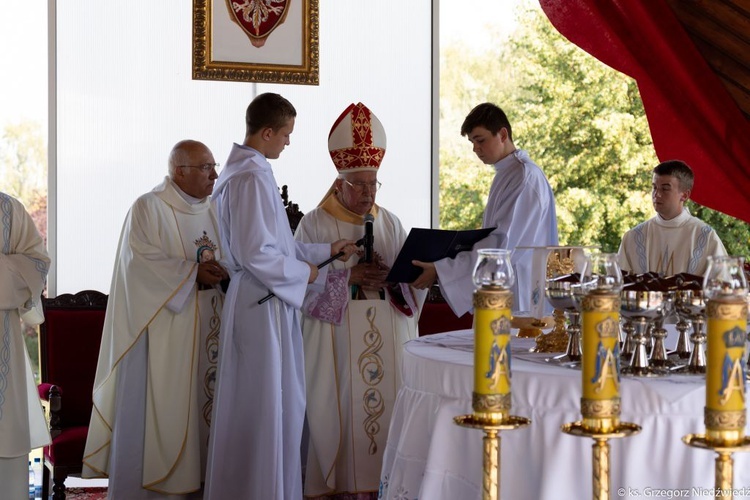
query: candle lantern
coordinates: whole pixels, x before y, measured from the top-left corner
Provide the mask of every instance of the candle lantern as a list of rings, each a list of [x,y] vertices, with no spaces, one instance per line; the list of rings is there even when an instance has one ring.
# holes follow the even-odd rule
[[[745,401],[745,353],[747,322],[747,300],[748,286],[743,268],[744,262],[743,257],[709,257],[709,263],[703,285],[704,296],[707,300],[706,314],[708,329],[706,379],[706,401],[705,412],[706,440],[713,444],[725,446],[733,446],[743,442],[745,437],[746,410]]]
[[[620,367],[619,334],[620,294],[623,285],[622,276],[616,254],[594,253],[589,256],[582,276],[580,293],[584,294],[582,302],[583,330],[582,355],[582,397],[581,401],[582,423],[586,430],[594,432],[611,432],[618,428],[620,415]]]
[[[728,492],[726,498],[733,498],[733,452],[750,451],[750,440],[745,435],[746,414],[745,397],[745,348],[748,307],[747,303],[748,285],[743,269],[744,257],[721,256],[708,258],[709,263],[703,282],[703,294],[706,302],[707,334],[706,388],[706,403],[704,411],[705,434],[690,434],[683,437],[684,443],[695,448],[713,450],[717,455],[715,462],[715,491]]]
[[[562,425],[563,432],[576,436],[594,438],[592,449],[592,483],[594,500],[609,499],[610,475],[609,439],[627,437],[640,432],[641,428],[635,424],[620,421],[620,366],[619,333],[620,293],[624,282],[616,254],[598,253],[588,254],[586,264],[581,276],[581,285],[577,292],[582,295],[581,304],[583,333],[582,338],[582,376],[581,421]]]
[[[475,347],[474,352],[474,389],[472,401],[474,416],[477,420],[489,423],[500,423],[508,419],[511,407],[510,337],[511,325],[511,310],[513,298],[510,288],[514,283],[515,279],[510,260],[510,251],[499,249],[480,249],[478,253],[478,259],[472,276],[477,289],[473,294]]]
[[[484,430],[483,455],[482,500],[500,500],[500,432],[530,425],[530,419],[511,415],[511,356],[510,345],[512,294],[509,290],[516,280],[510,260],[510,251],[501,249],[480,249],[472,280],[477,288],[473,295],[474,315],[474,388],[472,402],[473,414],[454,417],[454,421],[458,426]]]

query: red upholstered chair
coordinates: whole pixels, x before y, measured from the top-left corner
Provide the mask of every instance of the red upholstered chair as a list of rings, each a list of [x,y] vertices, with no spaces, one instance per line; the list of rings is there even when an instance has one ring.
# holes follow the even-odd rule
[[[470,329],[473,325],[473,314],[467,313],[460,317],[456,316],[441,294],[439,286],[436,282],[429,291],[426,299],[418,322],[419,334],[421,336],[455,330]]]
[[[65,479],[70,475],[80,475],[82,471],[82,460],[92,408],[92,392],[99,351],[108,296],[98,291],[87,290],[74,294],[62,294],[55,298],[42,298],[45,321],[40,327],[40,361],[41,383],[38,388],[41,399],[49,402],[49,415],[52,443],[44,448],[43,498],[49,498],[49,482],[51,470],[53,482],[53,500],[65,499]]]

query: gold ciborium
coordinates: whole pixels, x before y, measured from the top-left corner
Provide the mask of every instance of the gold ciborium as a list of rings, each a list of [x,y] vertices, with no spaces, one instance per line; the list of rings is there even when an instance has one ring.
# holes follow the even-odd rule
[[[545,294],[547,301],[554,309],[554,328],[547,334],[537,337],[537,346],[531,351],[544,353],[565,352],[565,354],[551,359],[558,362],[580,362],[580,326],[579,322],[580,302],[580,294],[574,294],[575,288],[580,286],[579,272],[582,268],[585,258],[583,252],[585,247],[548,247],[549,251],[546,261],[546,271]]]

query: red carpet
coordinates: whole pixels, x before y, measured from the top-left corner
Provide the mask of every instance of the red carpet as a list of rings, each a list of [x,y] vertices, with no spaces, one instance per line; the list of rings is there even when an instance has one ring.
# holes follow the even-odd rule
[[[104,500],[107,496],[107,487],[98,487],[86,488],[72,487],[70,488],[66,488],[66,500]]]

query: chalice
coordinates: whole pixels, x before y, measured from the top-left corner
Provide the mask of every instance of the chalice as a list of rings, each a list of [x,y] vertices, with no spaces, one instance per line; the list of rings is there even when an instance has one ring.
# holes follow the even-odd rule
[[[651,366],[648,359],[647,345],[650,341],[648,334],[649,324],[664,314],[665,300],[664,293],[660,291],[649,290],[645,283],[639,282],[625,285],[620,293],[621,303],[620,314],[631,322],[633,327],[632,340],[636,345],[630,361],[630,365],[622,369],[622,374],[626,374],[638,376],[652,376],[663,375],[667,373],[663,366]]]
[[[582,295],[580,291],[580,276],[577,272],[548,280],[546,286],[546,297],[550,304],[557,310],[563,311],[568,323],[567,332],[567,346],[566,353],[549,359],[561,363],[578,363],[581,359],[581,337],[580,314]]]
[[[681,373],[702,374],[706,374],[706,361],[705,346],[707,338],[704,330],[705,320],[705,303],[703,293],[703,289],[679,289],[675,291],[675,308],[679,317],[683,317],[690,321],[692,328],[692,333],[689,338],[692,344],[689,360],[687,365],[675,371]]]
[[[657,367],[662,367],[671,368],[676,365],[675,361],[668,355],[664,341],[668,334],[663,325],[666,318],[671,316],[674,312],[674,291],[666,290],[662,291],[663,297],[663,307],[658,311],[657,316],[653,321],[651,334],[654,341],[650,355],[650,365]]]

